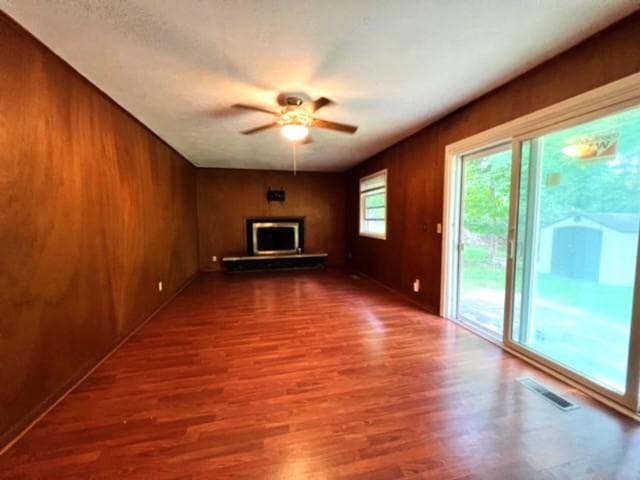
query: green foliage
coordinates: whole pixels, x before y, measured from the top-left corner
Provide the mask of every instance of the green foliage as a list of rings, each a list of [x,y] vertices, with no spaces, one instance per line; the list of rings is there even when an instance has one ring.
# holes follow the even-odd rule
[[[544,136],[540,141],[542,163],[541,194],[541,224],[546,224],[563,219],[576,212],[595,213],[637,213],[640,209],[640,108],[635,108],[604,118]],[[618,156],[593,160],[571,157],[563,153],[562,149],[574,139],[584,136],[602,135],[612,133],[618,135]],[[549,181],[555,176],[558,182]]]
[[[385,205],[385,193],[383,192],[379,192],[381,193],[376,193],[368,195],[367,196],[367,208],[382,207]]]
[[[509,210],[509,203],[511,160],[511,152],[507,151],[478,159],[469,160],[464,163],[464,229],[475,233],[485,235],[502,235],[506,234]]]
[[[535,141],[528,141],[523,144],[521,181],[522,189],[520,204],[521,213],[526,210],[527,176],[531,168],[529,162],[541,161],[540,196],[540,224],[544,225],[561,220],[577,212],[592,213],[636,213],[640,211],[640,108],[634,108],[604,118],[539,137],[537,143],[538,155],[531,155]],[[480,235],[491,236],[504,236],[507,230],[511,167],[511,150],[464,162],[464,230]],[[613,133],[618,135],[617,156],[592,160],[567,156],[562,150],[577,138]]]
[[[366,195],[365,200],[365,219],[385,219],[385,192],[384,192],[373,193]]]

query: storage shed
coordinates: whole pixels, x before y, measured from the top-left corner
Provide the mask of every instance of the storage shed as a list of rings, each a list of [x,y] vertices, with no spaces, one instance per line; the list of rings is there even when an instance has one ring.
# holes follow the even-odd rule
[[[640,215],[625,213],[578,213],[547,225],[541,229],[540,236],[538,262],[538,272],[547,273],[599,283],[604,285],[621,286],[633,286],[635,274],[635,263]]]

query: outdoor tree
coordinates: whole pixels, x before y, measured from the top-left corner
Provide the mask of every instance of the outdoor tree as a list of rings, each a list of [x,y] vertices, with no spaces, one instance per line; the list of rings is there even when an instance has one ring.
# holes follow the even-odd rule
[[[507,232],[509,209],[511,162],[511,151],[492,155],[487,158],[481,158],[468,161],[464,163],[464,225],[465,235],[478,235],[489,244],[489,261],[493,263],[497,262],[499,248],[504,245],[504,238]]]
[[[528,175],[534,162],[538,162],[541,176],[538,186],[541,205],[538,228],[577,214],[617,214],[626,213],[637,214],[640,210],[640,131],[637,127],[640,120],[640,110],[633,109],[595,121],[541,136],[537,144],[537,155],[532,156],[532,141],[524,142],[522,154],[521,186],[522,190],[520,202],[521,220],[525,220],[527,197]],[[500,259],[498,254],[507,234],[510,198],[511,170],[511,150],[465,161],[463,166],[464,184],[464,204],[463,233],[466,239],[488,246],[488,262],[495,263]],[[562,150],[575,139],[606,134],[616,135],[617,149],[622,154],[590,159],[569,156]]]

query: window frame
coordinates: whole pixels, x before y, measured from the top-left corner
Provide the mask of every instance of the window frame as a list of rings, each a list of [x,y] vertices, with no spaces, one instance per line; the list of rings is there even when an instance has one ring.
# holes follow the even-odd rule
[[[387,192],[388,188],[388,171],[386,168],[360,178],[359,183],[359,236],[382,240],[386,240],[388,220],[388,206],[387,204],[388,196]],[[384,191],[384,216],[384,233],[369,232],[363,229],[365,221],[365,198],[373,192],[377,194],[380,190]],[[384,176],[384,186],[362,191],[362,184],[366,181],[379,176]]]

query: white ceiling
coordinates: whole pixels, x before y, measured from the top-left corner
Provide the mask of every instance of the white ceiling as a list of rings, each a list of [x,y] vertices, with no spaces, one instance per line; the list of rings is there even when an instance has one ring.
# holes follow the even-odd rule
[[[279,92],[304,92],[311,97],[327,96],[337,103],[320,110],[318,117],[360,126],[355,136],[328,131],[313,131],[314,144],[298,147],[298,168],[313,171],[345,170],[462,105],[576,43],[635,10],[639,4],[633,0],[271,0],[199,0],[0,0],[0,7],[196,165],[211,167],[290,169],[293,149],[273,129],[248,137],[237,132],[272,121],[266,114],[230,110],[230,104],[240,102],[272,107]]]

